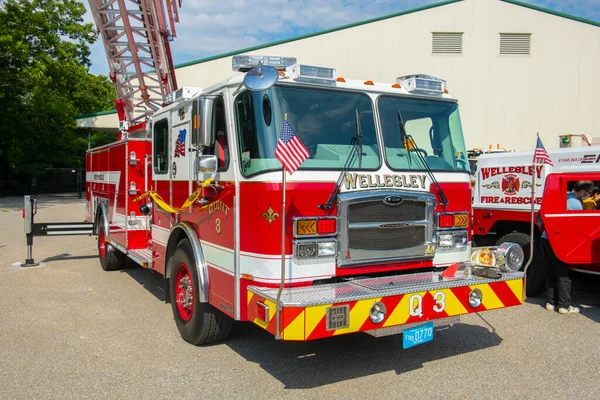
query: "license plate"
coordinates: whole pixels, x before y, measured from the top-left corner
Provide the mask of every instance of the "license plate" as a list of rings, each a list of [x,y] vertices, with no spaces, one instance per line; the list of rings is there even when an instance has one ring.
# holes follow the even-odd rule
[[[429,322],[406,330],[403,333],[403,348],[405,349],[428,342],[433,339],[434,326],[433,322]]]

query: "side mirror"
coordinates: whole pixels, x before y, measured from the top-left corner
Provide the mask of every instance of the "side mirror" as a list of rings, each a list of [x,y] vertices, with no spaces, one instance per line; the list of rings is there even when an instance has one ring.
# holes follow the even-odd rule
[[[218,168],[218,161],[217,156],[213,155],[200,155],[196,160],[196,171],[199,173],[215,173]]]
[[[247,72],[244,78],[243,83],[250,91],[262,91],[266,90],[270,88],[278,81],[279,75],[278,70],[271,66],[265,66],[261,65],[254,68]]]
[[[194,145],[199,146],[204,146],[208,147],[213,146],[215,139],[215,134],[214,125],[216,117],[216,101],[212,98],[204,98],[204,97],[196,100],[194,104],[193,128],[194,136]]]

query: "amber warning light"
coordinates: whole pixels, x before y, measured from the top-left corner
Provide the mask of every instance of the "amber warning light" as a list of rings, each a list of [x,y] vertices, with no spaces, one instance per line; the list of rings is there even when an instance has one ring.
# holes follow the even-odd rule
[[[336,234],[336,223],[337,223],[335,218],[311,218],[309,219],[301,219],[296,221],[296,227],[295,232],[296,236],[304,236],[327,235]]]

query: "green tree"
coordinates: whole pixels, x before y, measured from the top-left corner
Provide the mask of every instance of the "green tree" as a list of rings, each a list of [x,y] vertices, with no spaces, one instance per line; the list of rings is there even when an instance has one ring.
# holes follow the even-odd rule
[[[80,114],[113,109],[114,90],[110,81],[105,76],[89,74],[89,44],[95,40],[92,24],[83,24],[84,5],[77,0],[0,0],[0,102],[0,172],[5,167],[71,167],[83,164],[87,140],[87,132],[76,128],[74,117]]]

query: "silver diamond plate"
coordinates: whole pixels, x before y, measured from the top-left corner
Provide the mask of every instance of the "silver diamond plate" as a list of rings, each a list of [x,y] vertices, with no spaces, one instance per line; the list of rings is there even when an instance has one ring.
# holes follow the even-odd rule
[[[418,292],[443,289],[504,281],[523,279],[525,274],[521,272],[503,273],[499,279],[492,279],[466,275],[449,278],[443,278],[437,273],[428,272],[419,274],[407,275],[406,280],[402,280],[405,276],[397,277],[387,277],[360,279],[348,282],[293,288],[284,288],[281,297],[282,307],[303,307],[339,303]],[[267,288],[251,286],[248,290],[266,299],[276,302],[278,288]]]
[[[382,337],[392,335],[399,334],[406,330],[422,324],[428,321],[419,322],[410,324],[400,325],[390,327],[371,330],[365,331],[364,332],[372,336],[377,337]],[[459,316],[451,316],[453,317],[442,318],[433,320],[427,322],[433,322],[435,328],[451,326],[461,321]]]

